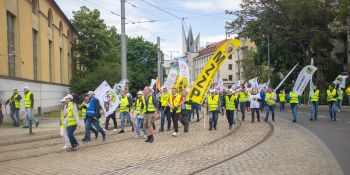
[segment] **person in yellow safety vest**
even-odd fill
[[[142,121],[144,117],[145,109],[145,108],[144,104],[142,100],[143,96],[143,92],[141,91],[140,90],[137,94],[137,98],[135,104],[136,115],[135,118],[136,122],[135,120],[136,133],[135,137],[136,139],[140,138],[140,131],[143,127],[143,123]],[[145,129],[143,129],[144,133],[144,139],[147,139],[147,133]]]
[[[161,125],[159,130],[160,132],[164,132],[165,119],[166,117],[167,123],[167,130],[170,130],[171,125],[171,121],[170,110],[168,106],[167,107],[167,102],[170,96],[170,94],[168,92],[167,87],[166,89],[164,86],[163,91],[160,97],[161,115]]]
[[[285,110],[286,95],[284,89],[282,89],[278,95],[279,99],[280,107],[280,112],[284,112]]]
[[[337,90],[337,95],[338,93],[337,100],[337,104],[338,112],[341,112],[342,108],[342,104],[343,98],[344,93],[342,89],[339,87]]]
[[[248,93],[246,90],[244,85],[242,83],[241,88],[242,89],[238,94],[238,100],[240,105],[240,109],[242,116],[242,120],[243,122],[245,118],[246,102],[247,104],[249,94]]]
[[[210,118],[209,119],[209,131],[210,131],[214,128],[215,131],[217,129],[217,125],[218,115],[220,108],[220,101],[219,96],[213,88],[211,91],[210,89],[210,94],[207,98],[207,104]]]
[[[121,126],[120,124],[121,130],[120,129],[119,133],[124,133],[124,129],[125,119],[126,117],[127,122],[131,124],[132,130],[133,133],[134,129],[134,125],[131,119],[130,114],[130,109],[133,104],[132,99],[126,95],[125,90],[122,90],[120,94],[121,94],[119,108],[120,112]]]
[[[295,123],[297,119],[297,110],[299,103],[299,95],[296,93],[292,91],[288,94],[288,97],[287,98],[291,106],[292,114],[292,118],[294,119],[291,121]]]
[[[19,121],[19,114],[21,99],[22,99],[21,95],[18,94],[18,92],[17,88],[14,88],[13,90],[13,94],[5,103],[5,105],[9,104],[10,106],[10,116],[13,122],[13,127],[18,127],[20,126]]]
[[[86,109],[88,105],[89,97],[90,96],[86,94],[85,93],[84,98],[83,102],[79,105],[79,108],[81,108],[82,120],[83,118],[84,123],[86,123]],[[95,134],[95,138],[98,138],[98,131],[94,128],[92,123],[91,122],[90,130]]]
[[[67,114],[68,109],[66,104],[65,101],[66,101],[65,98],[66,96],[60,100],[63,106],[60,114],[60,134],[64,139],[65,143],[62,149],[66,150],[71,148],[71,144],[67,133],[67,130],[64,124],[65,118]]]
[[[350,105],[350,84],[349,84],[345,91],[346,94],[348,98],[348,105]]]
[[[265,99],[268,106],[268,108],[266,114],[265,121],[266,123],[268,121],[270,110],[272,115],[272,120],[274,123],[275,119],[275,106],[277,99],[277,97],[275,93],[271,88],[268,88],[266,95],[266,98]]]
[[[337,90],[332,87],[334,86],[330,85],[329,84],[329,88],[326,92],[327,97],[327,101],[329,104],[329,108],[330,116],[331,120],[336,121],[336,108],[337,94]]]
[[[66,127],[68,137],[71,144],[71,148],[67,149],[69,151],[76,151],[77,149],[78,143],[74,135],[74,133],[76,129],[79,122],[79,115],[77,107],[72,101],[73,100],[73,96],[70,94],[68,94],[64,97],[66,106],[66,110],[64,113],[63,125]]]
[[[35,117],[33,113],[34,113],[34,96],[31,91],[30,91],[28,86],[24,87],[24,103],[25,111],[24,109],[25,115],[24,120],[25,118],[25,124],[23,128],[29,128],[29,121],[33,121],[36,125],[37,128],[39,124],[39,120]]]
[[[235,112],[237,108],[238,103],[237,100],[236,96],[234,95],[232,90],[230,89],[227,90],[227,95],[225,95],[223,102],[223,106],[225,107],[227,119],[229,124],[229,129],[231,129],[233,125],[234,123],[235,125]]]
[[[147,86],[144,89],[144,95],[142,98],[143,103],[144,107],[144,114],[143,123],[143,127],[146,131],[147,128],[147,134],[148,136],[145,142],[152,143],[153,143],[154,139],[153,134],[153,126],[155,119],[160,117],[160,115],[158,109],[158,103],[159,103],[156,98],[156,96],[151,94],[151,88]]]
[[[192,104],[193,104],[191,99],[190,99],[188,94],[188,90],[183,90],[182,95],[182,99],[183,97],[184,102],[181,109],[182,113],[180,118],[180,122],[183,124],[184,128],[184,132],[187,133],[189,130],[189,124],[192,111]]]
[[[319,90],[317,88],[317,86],[313,86],[314,93],[311,95],[310,96],[311,113],[310,114],[310,121],[314,121],[313,120],[317,121],[318,109],[319,92]]]
[[[173,123],[174,131],[172,135],[172,136],[176,137],[178,134],[178,122],[181,112],[181,106],[183,105],[184,101],[181,95],[179,94],[178,93],[176,88],[174,86],[171,90],[172,93],[168,100],[167,104],[170,108],[170,111]]]

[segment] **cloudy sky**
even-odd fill
[[[126,16],[127,20],[126,31],[127,35],[134,37],[138,36],[142,36],[147,40],[156,43],[157,36],[161,37],[161,49],[164,53],[167,60],[171,55],[174,57],[182,55],[182,30],[181,32],[182,21],[178,18],[185,18],[185,28],[187,31],[191,25],[193,32],[195,38],[199,32],[201,36],[201,46],[205,46],[207,42],[216,42],[225,39],[225,22],[232,20],[233,16],[227,15],[223,12],[226,10],[237,10],[239,7],[240,0],[127,0],[126,5]],[[115,26],[120,31],[120,16],[116,16],[120,14],[120,0],[56,0],[56,1],[69,19],[73,18],[72,11],[79,10],[80,6],[86,6],[91,9],[98,9],[101,13],[101,18],[104,19],[106,24]],[[159,9],[150,5],[158,6],[161,9]],[[156,21],[154,22],[141,22],[143,21]]]

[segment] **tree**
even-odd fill
[[[242,61],[243,75],[242,75],[245,80],[248,80],[258,77],[259,82],[267,82],[268,80],[268,68],[266,64],[257,64],[258,57],[256,50],[250,48],[248,49],[244,49],[243,52],[243,57],[244,59]],[[254,67],[254,69],[251,68]]]
[[[227,28],[241,35],[249,38],[254,41],[257,47],[256,59],[255,61],[256,65],[266,65],[267,59],[267,41],[270,40],[270,50],[271,55],[270,59],[272,75],[272,83],[277,84],[280,78],[275,75],[283,74],[297,63],[302,67],[310,63],[310,59],[313,57],[317,66],[322,67],[323,63],[329,61],[330,57],[326,55],[333,49],[332,41],[334,37],[328,26],[334,20],[335,14],[332,8],[330,1],[292,0],[263,0],[259,1],[253,0],[243,0],[241,4],[241,10],[235,11],[225,11],[229,14],[235,15],[236,19],[227,23]],[[326,72],[329,70],[320,70]]]
[[[73,49],[78,57],[79,66],[80,68],[71,80],[71,90],[81,94],[85,93],[90,90],[93,90],[105,79],[111,86],[121,78],[120,68],[121,70],[120,60],[121,56],[120,51],[120,36],[114,26],[108,27],[100,17],[100,12],[97,10],[91,10],[84,6],[77,11],[73,11],[74,19],[72,19],[72,24],[78,32],[80,36],[80,40],[76,46]],[[152,78],[156,78],[157,53],[157,49],[156,45],[144,40],[142,37],[133,38],[127,37],[128,47],[128,68],[129,90],[133,93],[149,84]]]

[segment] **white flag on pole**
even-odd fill
[[[179,71],[182,77],[185,77],[187,80],[188,81],[187,84],[189,84],[190,80],[189,68],[185,58],[183,57],[179,57],[181,58],[177,58],[178,60]]]
[[[176,67],[171,67],[170,71],[169,72],[168,76],[165,82],[164,83],[163,88],[167,88],[168,89],[173,87],[176,82],[178,74],[178,71]]]
[[[257,81],[258,77],[256,77],[254,78],[249,80],[248,83],[249,84],[251,88],[258,88],[258,86],[259,86]]]
[[[118,97],[114,90],[112,89],[106,81],[103,81],[98,88],[94,91],[95,97],[96,98],[98,99],[101,106],[104,111],[106,117],[111,114],[113,113],[113,112],[118,106],[120,102]]]
[[[339,85],[340,88],[345,88],[346,84],[346,79],[349,77],[342,75],[338,75],[334,81],[332,82],[336,85]]]
[[[305,89],[306,87],[309,83],[314,73],[317,69],[315,66],[309,65],[307,66],[305,66],[299,74],[299,75],[295,83],[293,88],[293,92],[299,94],[297,95],[301,95]]]
[[[291,69],[292,70],[288,72],[288,73],[279,84],[274,90],[274,92],[276,92],[284,82],[290,75],[295,69],[298,65],[300,63],[298,63]]]

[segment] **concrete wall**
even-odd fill
[[[69,87],[67,86],[58,85],[42,83],[25,81],[21,80],[16,80],[0,78],[0,89],[3,93],[3,97],[2,98],[3,100],[7,100],[12,94],[12,89],[15,88],[15,87],[19,89],[19,93],[22,97],[21,107],[21,111],[22,113],[24,109],[23,94],[23,87],[25,86],[29,86],[29,87],[32,92],[34,96],[34,107],[37,113],[38,107],[41,107],[42,111],[42,112],[46,112],[54,110],[58,110],[60,106],[60,100],[65,94],[69,93]],[[9,113],[9,106],[7,106],[7,109]],[[3,114],[5,114],[5,110],[3,108]]]

